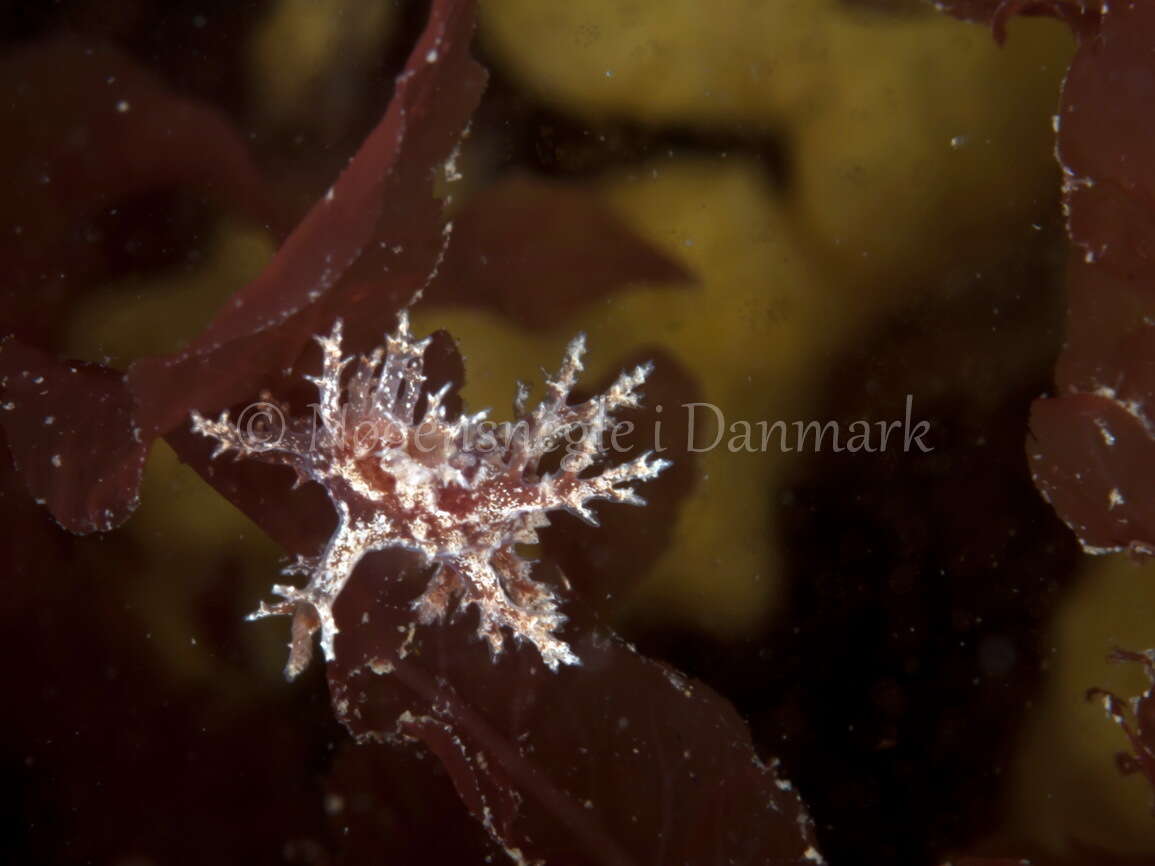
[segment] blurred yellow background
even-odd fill
[[[594,130],[615,124],[745,138],[774,137],[785,151],[786,181],[749,153],[674,147],[600,172],[585,181],[634,229],[695,273],[693,286],[631,286],[542,331],[527,333],[490,312],[423,305],[414,310],[417,330],[447,328],[468,360],[467,404],[503,415],[517,379],[540,383],[539,369],[555,369],[565,343],[579,330],[589,334],[588,382],[605,376],[623,356],[653,345],[667,349],[699,379],[703,399],[719,406],[729,418],[797,420],[821,408],[821,387],[840,351],[903,310],[935,302],[941,273],[1000,261],[1024,226],[1046,221],[1055,209],[1059,177],[1052,153],[1057,91],[1074,46],[1066,29],[1051,20],[1016,20],[1002,49],[984,28],[955,21],[917,3],[890,13],[840,0],[568,0],[484,0],[478,42],[494,72],[530,98]],[[1087,561],[1086,576],[1053,625],[1053,651],[1046,690],[1029,714],[1010,791],[1005,832],[1061,849],[1068,837],[1121,850],[1153,850],[1149,791],[1138,778],[1121,780],[1110,756],[1126,744],[1098,703],[1083,703],[1086,687],[1106,684],[1129,696],[1145,685],[1137,666],[1108,667],[1103,659],[1113,643],[1140,650],[1151,644],[1152,570],[1114,559]],[[736,455],[718,449],[701,456],[699,484],[679,515],[673,543],[629,601],[624,614],[733,638],[752,633],[777,611],[780,561],[772,509],[790,466],[790,454]],[[271,5],[251,44],[250,98],[268,129],[316,125],[323,139],[351,112],[338,96],[361,86],[399,24],[391,5],[339,0],[281,0]],[[123,364],[139,355],[172,350],[193,334],[232,290],[252,277],[273,252],[272,240],[260,229],[222,219],[201,265],[191,272],[105,286],[85,300],[70,347],[80,356]],[[163,544],[191,571],[210,567],[224,538],[254,582],[253,604],[273,577],[276,553],[241,516],[181,466],[162,444],[150,459],[141,510],[128,527],[144,545]],[[462,154],[465,192],[486,182],[468,171],[485,163],[473,137]]]

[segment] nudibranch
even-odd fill
[[[299,481],[322,484],[338,515],[337,528],[317,558],[300,558],[284,572],[308,577],[305,587],[274,585],[279,602],[261,604],[249,619],[282,614],[293,617],[286,676],[292,680],[309,664],[316,630],[326,660],[334,659],[334,604],[363,555],[391,547],[415,552],[432,573],[425,591],[411,603],[417,622],[428,625],[472,604],[479,612],[478,631],[495,657],[504,649],[503,629],[534,646],[550,670],[581,661],[557,632],[565,621],[555,590],[532,577],[532,562],[518,553],[517,545],[536,543],[550,511],[566,510],[596,525],[590,502],[598,500],[644,505],[630,484],[654,479],[669,463],[646,452],[627,462],[607,466],[606,434],[614,428],[614,412],[640,406],[639,388],[652,370],[648,364],[621,373],[608,391],[571,406],[568,400],[583,368],[584,335],[569,343],[557,377],[547,378],[544,398],[530,411],[528,388],[519,382],[514,403],[516,421],[500,425],[487,421],[487,412],[450,418],[443,403],[449,385],[432,392],[425,388],[424,355],[431,338],[414,339],[404,310],[384,346],[358,359],[342,356],[342,323],[338,319],[329,335],[316,337],[323,356],[320,376],[307,376],[319,393],[310,418],[288,418],[285,407],[270,401],[251,406],[234,422],[226,411],[214,421],[192,412],[192,430],[216,440],[215,458],[224,452],[293,466]],[[565,445],[565,454],[553,471],[542,470],[543,457]]]

